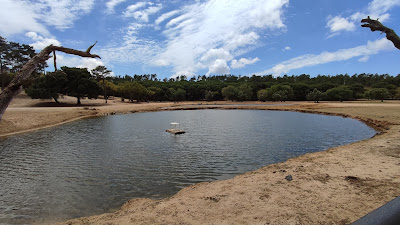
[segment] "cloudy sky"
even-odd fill
[[[99,54],[103,59],[97,60],[57,54],[57,64],[61,65],[93,68],[97,65],[104,65],[113,71],[115,75],[151,74],[156,73],[161,78],[179,75],[212,75],[216,74],[259,75],[272,74],[276,76],[308,74],[315,76],[319,74],[332,75],[340,74],[373,73],[396,75],[400,73],[400,52],[378,32],[372,32],[367,28],[360,28],[360,20],[368,15],[400,33],[400,0],[255,0],[155,0],[145,1],[123,0],[0,0],[0,35],[11,41],[30,44],[38,51],[50,44],[84,50],[97,40],[98,44],[92,49],[92,53]]]

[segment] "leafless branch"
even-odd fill
[[[10,83],[0,94],[0,121],[9,104],[15,96],[21,92],[21,88],[24,83],[30,78],[32,73],[37,69],[38,65],[43,64],[50,58],[50,55],[53,51],[54,61],[54,65],[56,69],[56,58],[55,51],[59,51],[68,54],[77,55],[77,56],[93,58],[101,58],[98,55],[89,53],[97,42],[97,41],[92,45],[85,51],[86,52],[60,46],[56,46],[50,45],[45,48],[39,53],[28,61],[16,75]]]
[[[89,53],[90,53],[91,49],[96,45],[97,41],[95,43],[88,48],[86,52]]]
[[[377,20],[370,19],[369,15],[366,19],[362,19],[361,22],[365,24],[360,25],[363,27],[367,27],[370,28],[372,32],[377,31],[381,31],[382,33],[386,33],[386,38],[392,42],[396,48],[400,49],[400,39],[398,35],[391,29],[385,26],[380,22]]]

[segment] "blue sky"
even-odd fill
[[[57,65],[61,65],[93,68],[99,65],[104,65],[113,71],[113,75],[156,74],[161,78],[182,75],[190,76],[197,75],[231,74],[238,75],[260,75],[271,74],[275,76],[308,74],[312,76],[363,73],[374,73],[395,75],[400,74],[400,52],[382,34],[360,27],[360,20],[369,15],[374,19],[378,18],[385,25],[400,33],[400,0],[303,0],[299,1],[285,0],[166,0],[140,1],[122,0],[0,0],[0,35],[11,41],[30,44],[38,51],[51,44],[84,50],[97,40],[98,44],[91,51],[101,56],[102,60],[82,58],[61,54],[57,54]],[[53,70],[50,59],[48,70]]]

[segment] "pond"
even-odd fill
[[[199,182],[232,178],[238,174],[257,169],[265,165],[280,162],[310,152],[320,151],[336,146],[350,143],[372,137],[376,132],[371,128],[356,120],[347,118],[291,112],[252,110],[192,110],[184,111],[152,112],[110,116],[77,121],[61,126],[14,136],[0,140],[0,224],[50,223],[72,218],[108,212],[116,209],[129,199],[139,197],[161,198],[173,195],[185,186]],[[187,134],[176,136],[165,132],[171,122],[179,122]]]

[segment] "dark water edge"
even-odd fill
[[[118,208],[129,199],[139,197],[161,198],[171,196],[184,187],[198,182],[228,179],[238,174],[254,170],[263,166],[283,161],[310,152],[320,151],[372,137],[376,132],[361,122],[353,119],[321,115],[290,112],[255,110],[192,110],[183,111],[153,112],[111,116],[81,120],[57,127],[14,136],[0,141],[0,224],[47,223],[108,212]],[[175,136],[165,132],[171,122],[179,122],[187,134]]]

